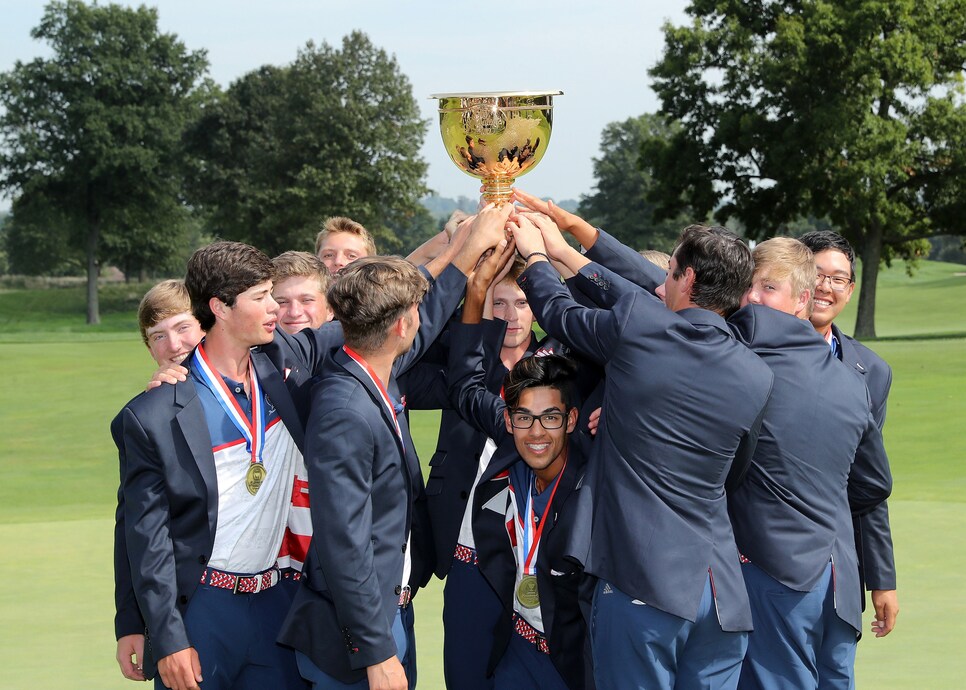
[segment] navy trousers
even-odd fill
[[[184,619],[189,638],[198,653],[205,690],[263,690],[267,688],[306,688],[305,684],[299,675],[293,650],[275,643],[279,630],[287,614],[291,600],[289,594],[279,585],[253,594],[234,594],[229,590],[199,584],[190,601]],[[165,688],[159,674],[155,679],[155,690]]]
[[[829,563],[821,579],[810,592],[800,592],[789,588],[768,575],[754,564],[744,563],[742,569],[751,604],[755,631],[750,635],[747,655],[743,664],[739,686],[743,690],[768,690],[792,687],[804,690],[819,688],[846,690],[854,689],[854,665],[857,642],[856,630],[837,616],[835,611],[833,565]]]
[[[695,622],[672,615],[631,598],[606,581],[600,580],[594,593],[591,632],[595,682],[598,690],[638,688],[642,690],[673,689],[687,690],[704,688],[727,689],[736,687],[749,635],[744,632],[723,632],[717,619],[709,575]]]
[[[492,678],[487,678],[488,663],[492,652],[494,632],[502,611],[501,601],[487,581],[478,566],[454,558],[444,586],[442,615],[444,634],[443,659],[445,685],[451,690],[490,690],[494,687]]]
[[[414,618],[413,608],[411,604],[405,609],[398,609],[392,627],[392,631],[397,650],[397,657],[400,661],[406,674],[409,688],[415,688],[416,682],[416,655],[414,634],[413,630]],[[356,683],[349,684],[343,683],[319,669],[309,657],[300,652],[295,652],[299,671],[304,679],[309,682],[313,690],[364,690],[369,688],[368,680],[364,679]]]
[[[549,654],[539,651],[536,645],[514,632],[511,636],[507,648],[494,673],[495,690],[568,690],[568,687],[552,662]]]

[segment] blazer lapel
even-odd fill
[[[213,536],[216,525],[217,511],[217,478],[210,436],[202,405],[194,385],[190,379],[176,384],[174,403],[182,408],[175,416],[187,445],[205,484],[209,528]]]
[[[844,337],[839,328],[833,322],[832,329],[833,336],[837,339],[841,353],[841,361],[864,376],[868,371],[862,362],[857,349],[849,338]]]

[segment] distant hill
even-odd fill
[[[447,220],[453,211],[458,209],[468,213],[474,213],[477,207],[478,199],[461,196],[455,199],[433,195],[428,195],[421,200],[421,204],[428,210],[435,220]],[[576,212],[579,202],[571,199],[554,202],[561,208],[570,212]]]

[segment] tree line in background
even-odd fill
[[[51,45],[52,57],[18,64],[0,78],[0,186],[12,197],[12,213],[2,224],[0,268],[31,274],[63,273],[84,265],[88,278],[88,322],[98,321],[96,279],[103,265],[114,265],[133,277],[179,272],[189,252],[212,236],[247,241],[272,255],[291,248],[310,249],[321,218],[348,214],[374,232],[381,250],[406,252],[436,231],[438,218],[475,202],[427,196],[425,163],[418,154],[429,123],[421,119],[409,82],[393,58],[358,31],[346,36],[339,47],[307,43],[288,66],[261,66],[223,89],[207,78],[207,56],[158,31],[156,10],[66,1],[50,2],[32,36]],[[612,123],[602,132],[600,157],[594,160],[595,190],[581,199],[577,212],[632,246],[670,250],[683,224],[698,221],[726,222],[751,239],[830,226],[849,237],[864,262],[857,334],[874,337],[875,282],[880,261],[923,256],[930,244],[947,260],[962,256],[966,197],[966,122],[962,73],[966,64],[966,0],[869,0],[861,4],[820,0],[694,0],[686,10],[693,21],[686,27],[665,26],[665,55],[651,71],[662,112]]]

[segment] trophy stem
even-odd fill
[[[489,177],[483,179],[483,191],[482,195],[485,200],[500,206],[509,201],[512,195],[512,188],[515,178],[503,177]]]

